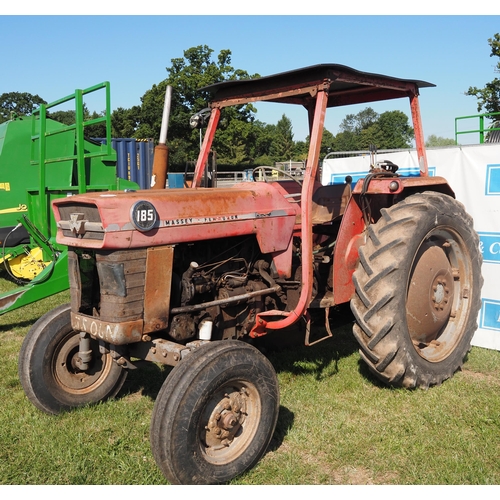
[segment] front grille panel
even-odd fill
[[[110,322],[119,322],[136,320],[142,318],[144,309],[144,291],[146,264],[146,248],[136,250],[125,250],[101,252],[96,252],[96,260],[99,277],[100,289],[100,320]]]
[[[88,204],[80,203],[75,203],[71,204],[59,205],[58,208],[61,220],[70,220],[70,215],[73,213],[84,213],[84,218],[90,222],[101,222],[100,215],[97,206]]]
[[[147,249],[108,251],[88,251],[72,248],[68,254],[72,312],[94,316],[102,321],[113,323],[132,321],[143,319],[144,309],[144,293]]]
[[[76,202],[71,204],[58,206],[60,218],[59,226],[61,227],[63,235],[66,237],[82,239],[103,240],[104,238],[104,230],[98,230],[86,229],[83,234],[78,234],[74,231],[68,228],[71,218],[71,214],[78,213],[83,214],[82,218],[90,223],[100,224],[102,222],[100,216],[97,206],[89,204]]]

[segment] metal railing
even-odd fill
[[[482,144],[486,142],[497,142],[496,136],[500,135],[500,112],[495,112],[493,113],[488,113],[459,117],[455,118],[455,142],[458,146],[458,136],[461,135],[475,133],[479,133],[479,143]],[[460,120],[473,119],[477,118],[479,121],[479,127],[471,130],[466,130],[458,131],[458,124]],[[489,119],[494,121],[493,126],[485,128],[485,119]],[[491,134],[490,141],[488,137]],[[493,132],[497,133],[492,134]]]
[[[48,104],[41,104],[39,108],[33,112],[34,119],[32,123],[31,146],[31,159],[30,164],[38,167],[38,206],[42,207],[33,215],[37,218],[32,221],[45,236],[49,237],[50,203],[49,187],[53,190],[58,186],[47,186],[47,167],[52,164],[66,164],[76,162],[76,186],[71,186],[79,193],[86,193],[90,187],[87,181],[86,160],[91,158],[116,159],[116,154],[111,144],[111,120],[110,87],[109,82],[104,82],[83,90],[78,89],[72,94]],[[75,122],[70,125],[59,124],[56,128],[48,127],[48,110],[74,100]],[[99,91],[104,89],[106,109],[103,116],[96,118],[89,119],[85,117],[83,96]],[[106,128],[106,143],[93,151],[86,151],[85,142],[84,127],[104,123]],[[70,186],[64,185],[65,190]],[[61,154],[63,150],[67,154]]]

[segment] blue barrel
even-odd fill
[[[117,176],[121,178],[135,182],[139,185],[141,189],[149,189],[151,180],[152,171],[154,156],[154,139],[112,138],[112,147],[117,151]],[[97,138],[93,140],[105,143],[107,139]]]

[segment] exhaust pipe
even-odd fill
[[[163,189],[166,187],[166,183],[168,166],[168,160],[169,150],[166,144],[169,118],[171,105],[172,88],[169,84],[166,89],[165,98],[160,135],[159,142],[155,149],[151,182],[151,189]]]

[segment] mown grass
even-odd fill
[[[311,347],[291,346],[279,352],[269,348],[267,352],[277,371],[280,383],[281,403],[277,428],[267,454],[254,468],[231,482],[240,485],[319,485],[336,484],[435,485],[494,485],[500,483],[500,352],[473,347],[463,370],[440,386],[425,390],[390,389],[378,383],[360,361],[355,341],[351,334],[352,317],[343,309],[333,319],[334,337]],[[45,312],[70,298],[67,291],[0,317],[0,485],[159,485],[168,484],[156,466],[149,447],[149,426],[154,400],[170,369],[144,363],[141,368],[130,373],[124,388],[116,400],[80,409],[58,416],[46,415],[35,408],[25,397],[17,376],[17,358],[23,338],[34,321]]]

